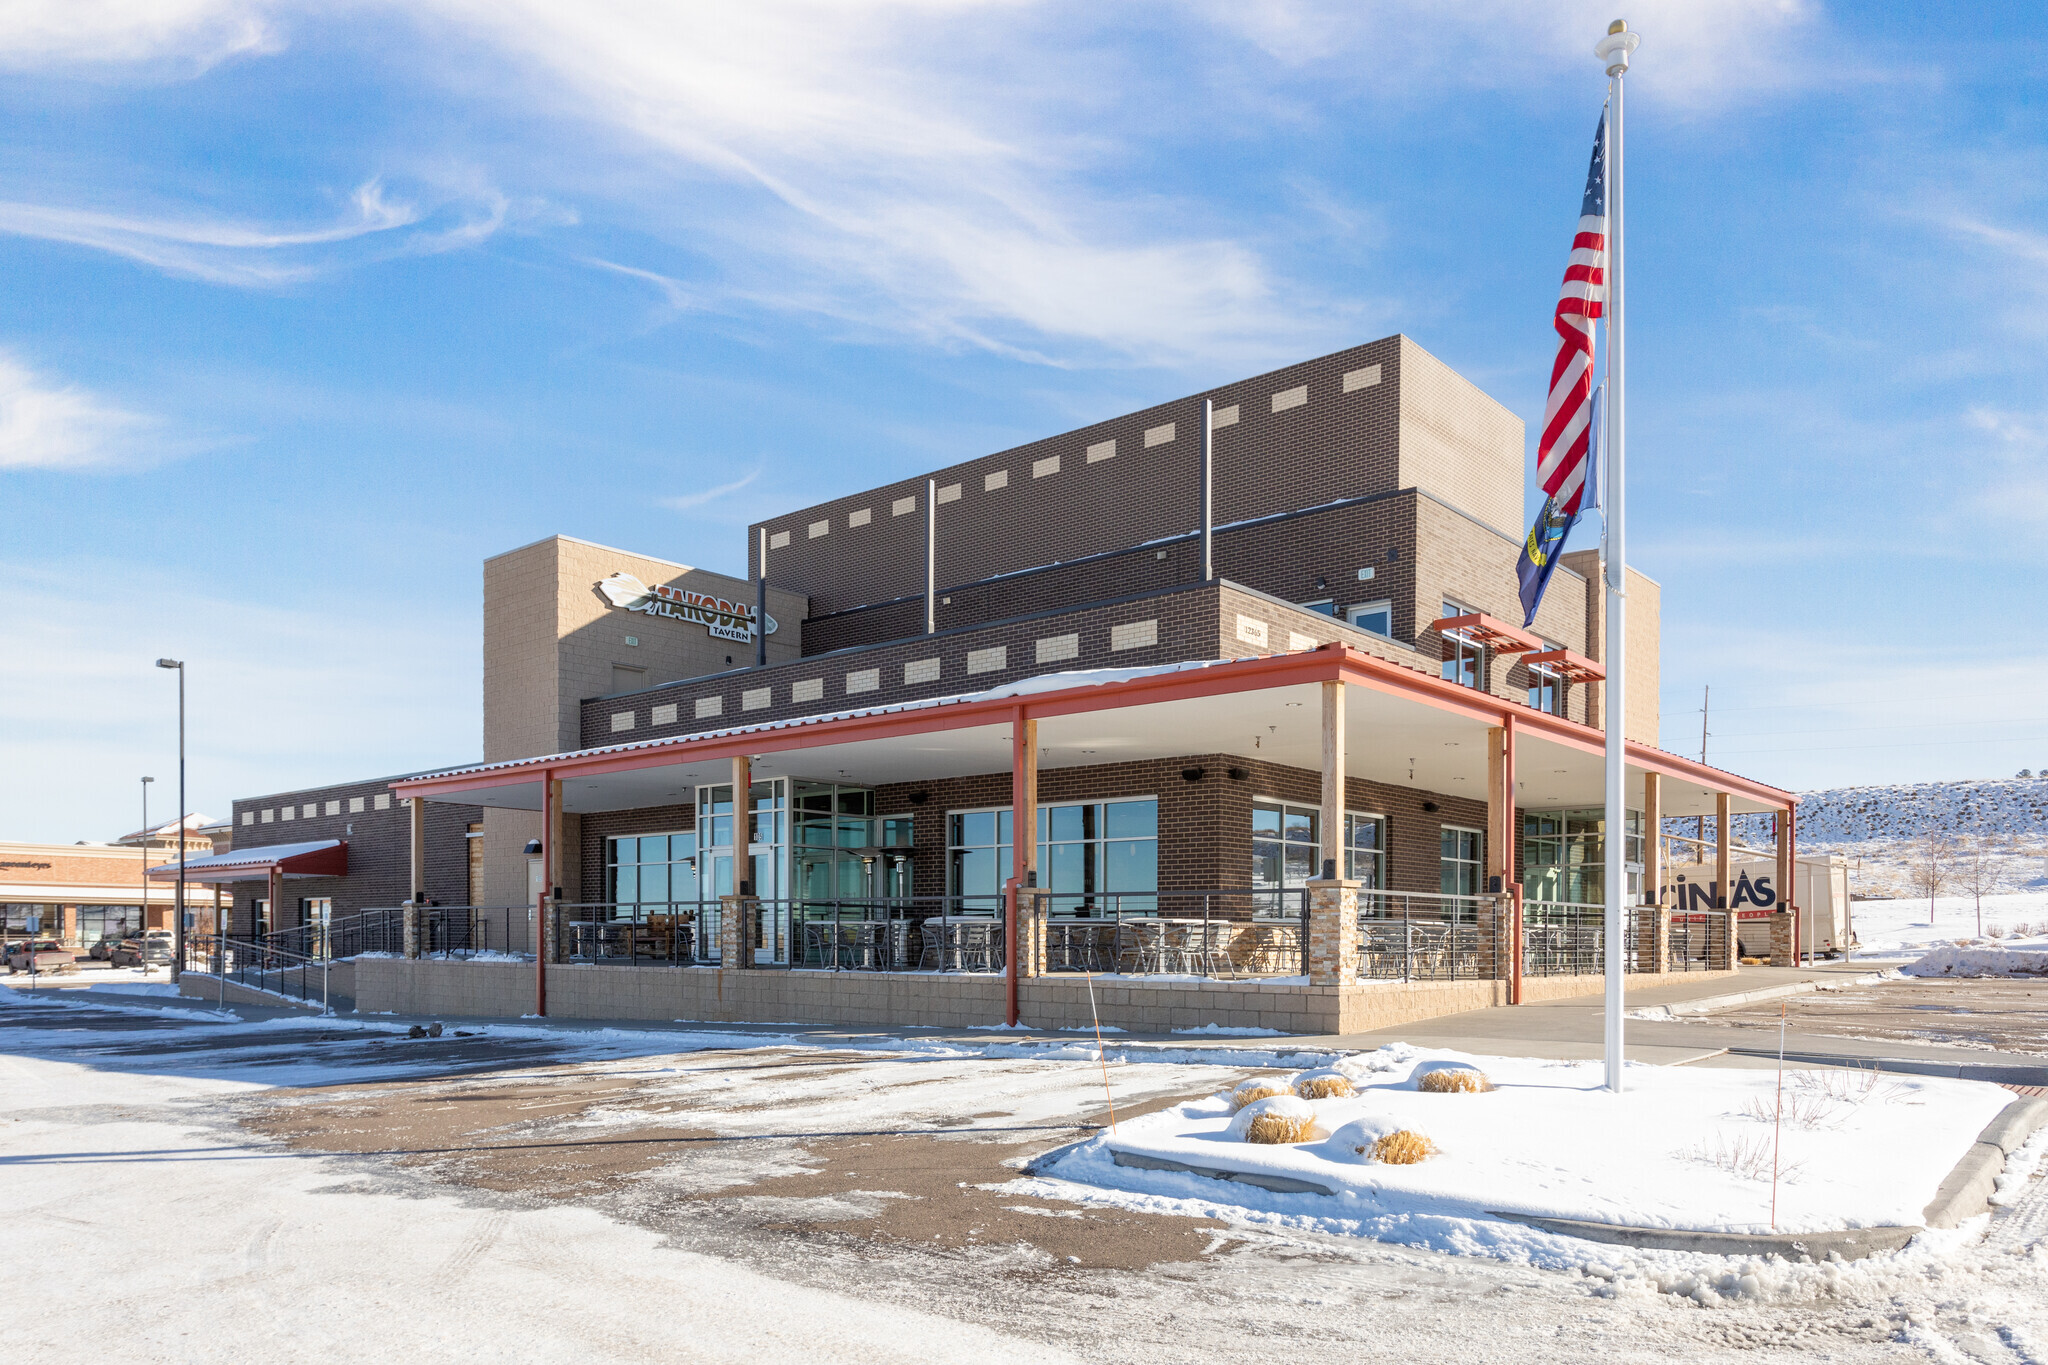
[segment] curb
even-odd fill
[[[1951,1228],[1988,1211],[1997,1176],[2002,1173],[2008,1155],[2048,1121],[2048,1101],[2018,1097],[1995,1117],[1944,1181],[1922,1215],[1928,1227]]]
[[[1899,1250],[1925,1229],[1917,1226],[1892,1226],[1804,1233],[1774,1233],[1752,1234],[1674,1229],[1657,1229],[1512,1214],[1488,1210],[1494,1217],[1589,1241],[1645,1249],[1703,1253],[1730,1256],[1779,1256],[1789,1261],[1826,1260],[1831,1254],[1848,1261]]]
[[[1954,1062],[1915,1058],[1859,1057],[1839,1053],[1800,1050],[1784,1052],[1784,1061],[1860,1070],[1878,1070],[1894,1074],[1923,1075],[1984,1082],[2001,1085],[2048,1086],[2048,1066],[2024,1066],[1960,1061]],[[1775,1059],[1780,1055],[1775,1048],[1732,1046],[1725,1050],[1731,1055],[1769,1059]]]
[[[1488,1211],[1492,1217],[1594,1242],[1636,1248],[1737,1256],[1777,1255],[1789,1261],[1862,1258],[1901,1249],[1927,1228],[1951,1228],[1986,1211],[2008,1154],[2048,1122],[2048,1100],[2018,1097],[1999,1112],[1949,1174],[1923,1212],[1924,1226],[1890,1226],[1802,1233],[1740,1233],[1700,1230],[1650,1228]],[[1238,1172],[1111,1149],[1116,1166],[1187,1173],[1284,1193],[1336,1194],[1328,1185],[1292,1177]]]
[[[1876,984],[1885,979],[1886,973],[1879,972],[1833,981],[1813,980],[1754,990],[1707,997],[1665,1005],[1644,1007],[1643,1013],[1659,1010],[1674,1018],[1713,1012],[1717,1010],[1828,989]]]

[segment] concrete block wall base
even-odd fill
[[[998,974],[891,973],[608,966],[565,963],[548,968],[549,1012],[553,1017],[888,1027],[988,1028],[1004,1019],[1005,982]],[[1134,977],[1096,977],[1093,992],[1101,1023],[1131,1032],[1156,1033],[1206,1025],[1267,1028],[1303,1035],[1355,1033],[1507,1003],[1507,982],[1365,982],[1339,987],[1263,981],[1156,981]],[[533,969],[529,964],[443,960],[363,959],[358,963],[356,1005],[363,1012],[515,1018],[531,1009]],[[1091,1024],[1089,982],[1079,975],[1060,974],[1019,981],[1020,1014],[1025,1025],[1045,1029],[1079,1028]],[[1599,976],[1527,978],[1523,986],[1525,1003],[1595,994],[1604,987]]]
[[[323,1004],[317,996],[310,1000],[301,1000],[295,995],[287,995],[248,987],[232,981],[223,984],[214,976],[188,970],[180,974],[179,995],[203,1001],[224,1000],[228,1003],[273,1007],[299,1007],[318,1014]]]

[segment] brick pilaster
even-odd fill
[[[1793,967],[1798,966],[1794,933],[1794,916],[1789,913],[1779,912],[1769,916],[1770,936],[1770,965],[1777,967]],[[1733,926],[1731,917],[1731,938],[1733,935]]]

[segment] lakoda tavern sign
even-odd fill
[[[702,625],[715,638],[744,642],[754,639],[756,610],[755,606],[660,584],[647,585],[630,574],[617,572],[596,584],[597,589],[615,608]],[[774,634],[778,624],[771,615],[765,621],[766,633]]]

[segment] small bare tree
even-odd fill
[[[1943,831],[1929,830],[1917,843],[1911,856],[1909,871],[1914,889],[1927,895],[1929,906],[1929,925],[1935,921],[1935,898],[1950,886],[1954,876],[1955,841]]]
[[[2006,857],[2011,841],[1995,839],[1988,834],[1979,833],[1962,837],[1953,848],[1951,865],[1955,884],[1974,899],[1977,938],[1983,936],[1982,898],[2004,888],[2007,880]]]

